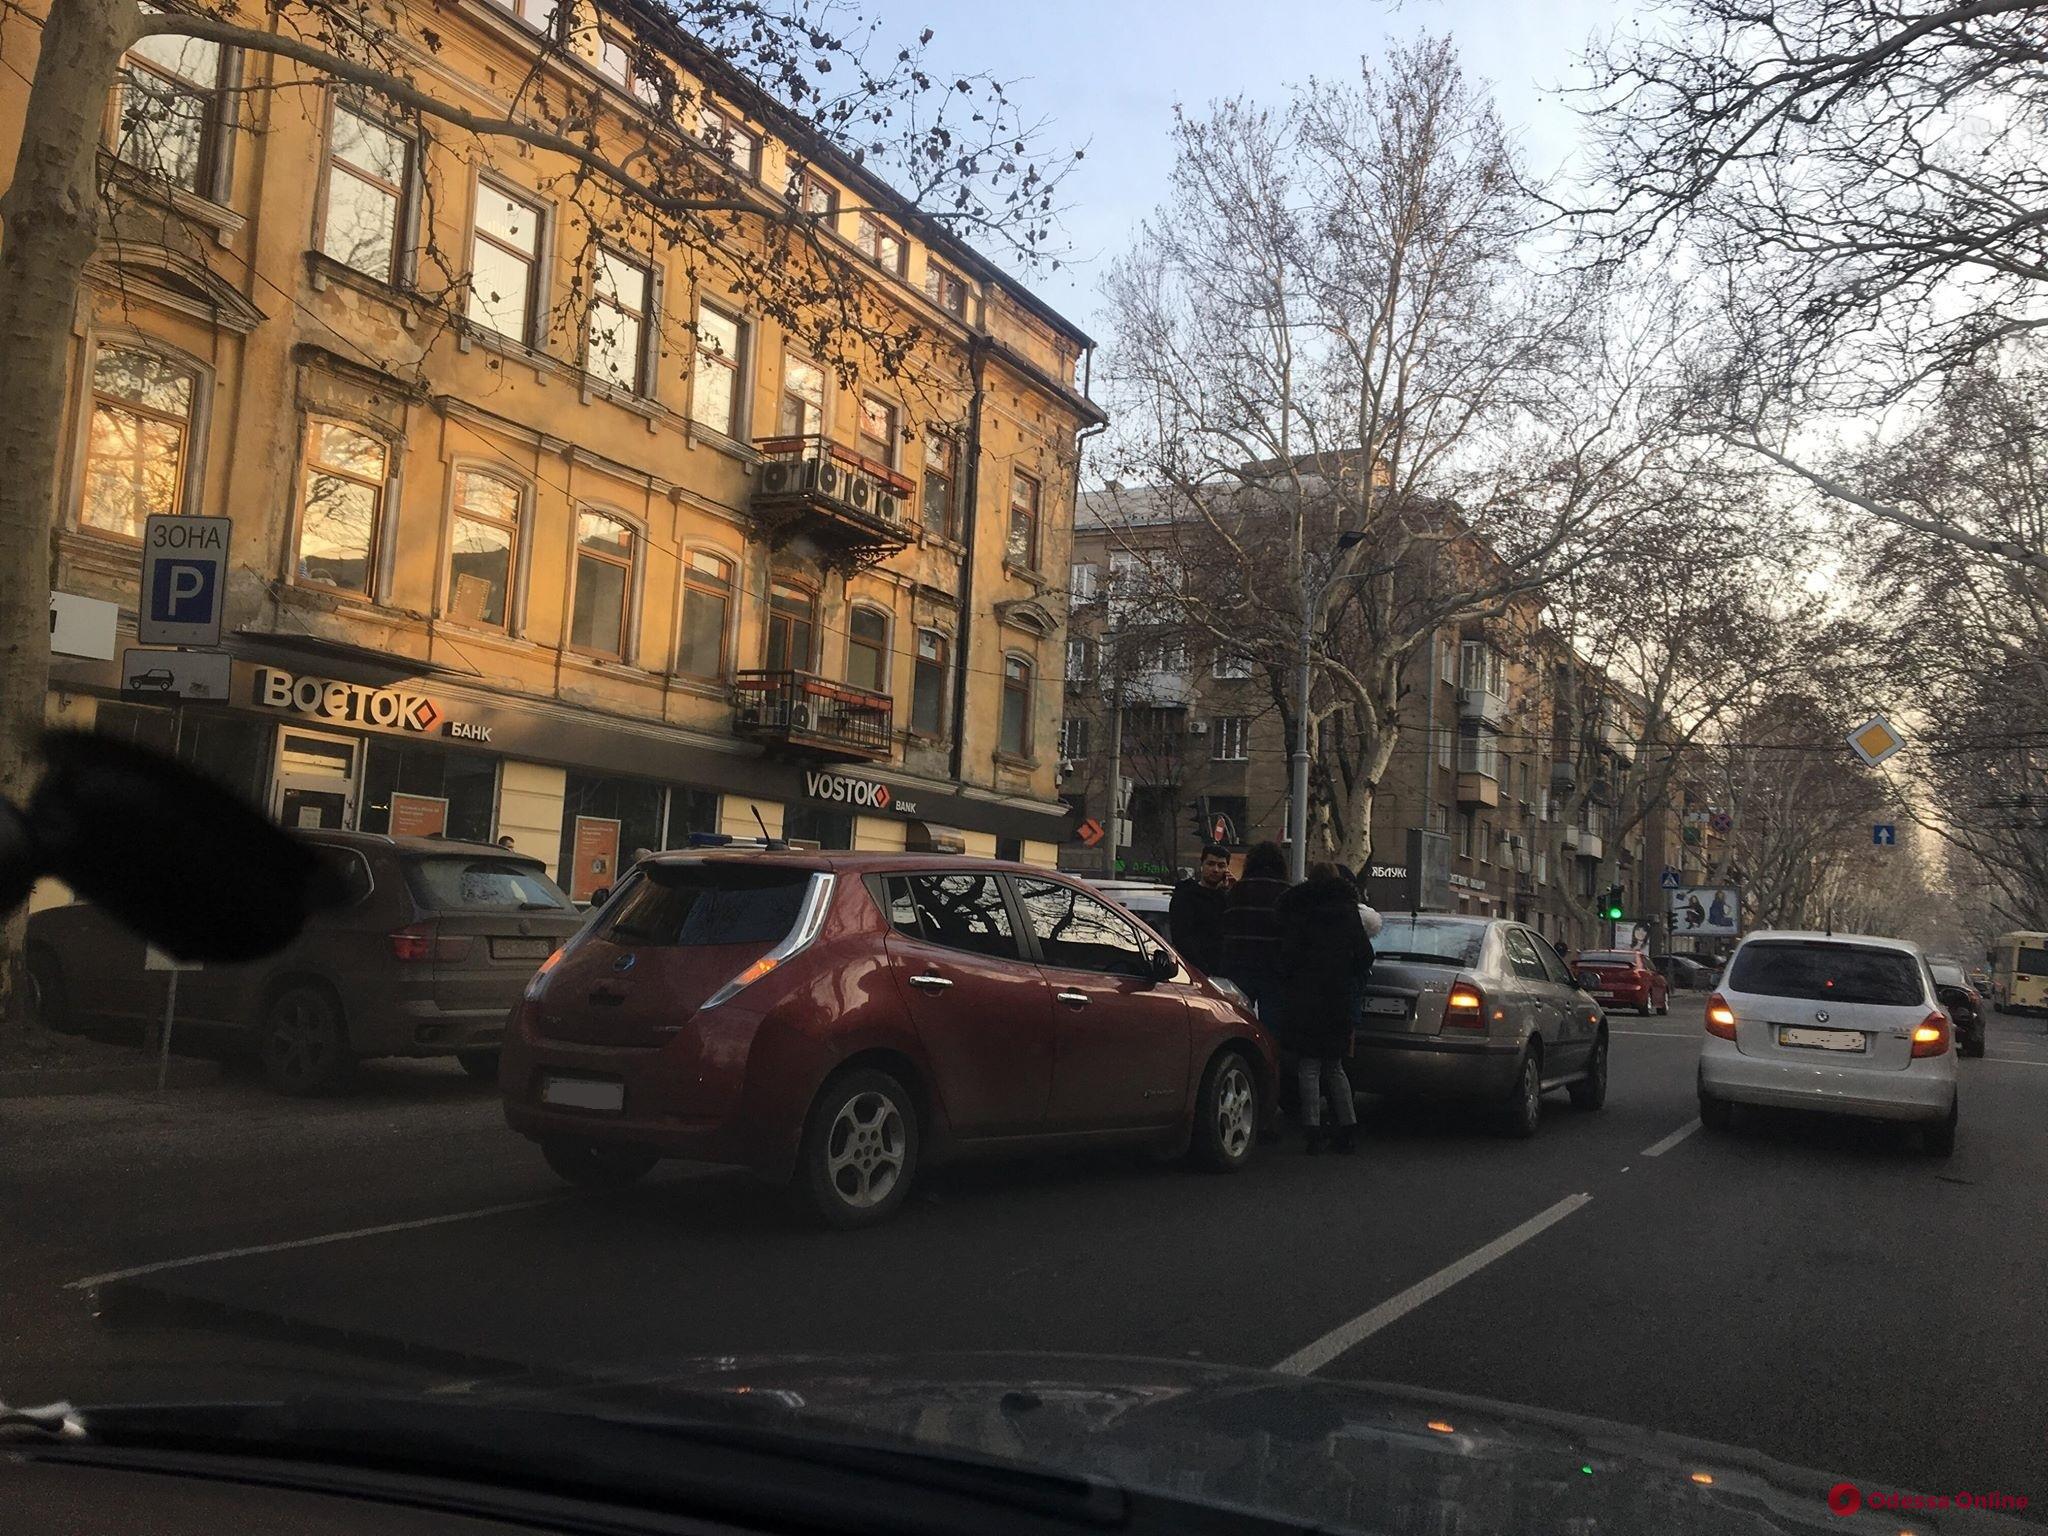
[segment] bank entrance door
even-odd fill
[[[357,740],[286,727],[280,730],[273,782],[272,813],[286,827],[308,829],[337,829],[355,826],[360,753]]]

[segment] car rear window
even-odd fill
[[[1581,964],[1612,966],[1633,967],[1636,961],[1633,954],[1609,951],[1583,951],[1579,958]]]
[[[442,912],[535,911],[574,911],[568,896],[547,876],[543,865],[522,860],[481,855],[409,856],[402,861],[407,882],[421,907]]]
[[[1900,950],[1820,941],[1766,941],[1747,944],[1738,953],[1727,984],[1736,992],[1810,1000],[1900,1006],[1917,1005],[1924,1001],[1920,968],[1914,956]]]
[[[1477,964],[1483,947],[1485,930],[1481,923],[1394,917],[1386,919],[1381,933],[1373,942],[1376,958],[1397,961],[1465,965]]]
[[[1932,975],[1938,984],[1954,987],[1966,987],[1968,983],[1960,967],[1950,964],[1936,963],[1931,966]]]
[[[685,947],[774,943],[789,933],[795,923],[812,876],[807,870],[735,865],[648,865],[641,866],[640,877],[621,890],[604,910],[598,933],[615,943],[639,946]]]

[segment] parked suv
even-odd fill
[[[179,976],[175,1027],[225,1027],[252,1048],[271,1087],[284,1094],[309,1094],[333,1087],[364,1056],[455,1056],[473,1076],[494,1078],[506,1017],[532,973],[582,921],[540,862],[493,846],[431,838],[324,830],[300,834],[334,860],[352,893],[346,906],[314,916],[290,947],[260,962],[198,967]],[[94,905],[79,903],[39,911],[29,921],[26,957],[37,1011],[54,1028],[91,1015],[153,1023],[163,1017],[164,977],[146,969],[143,941]]]
[[[1580,953],[1576,966],[1579,983],[1596,999],[1609,1009],[1633,1008],[1639,1015],[1669,1014],[1669,982],[1651,963],[1644,951],[1637,949],[1587,950]]]
[[[1130,914],[1074,880],[1023,865],[952,857],[774,852],[661,854],[643,860],[588,926],[532,979],[509,1027],[501,1081],[507,1118],[571,1182],[611,1186],[633,1181],[666,1156],[742,1165],[794,1189],[825,1222],[851,1228],[890,1216],[927,1163],[982,1150],[1123,1143],[1189,1151],[1201,1166],[1230,1172],[1250,1160],[1277,1062],[1273,1044],[1230,991],[1195,974]]]
[[[1953,1023],[1940,1006],[1935,982],[1919,949],[1907,941],[1878,937],[1795,932],[1763,932],[1744,939],[1731,960],[1720,989],[1708,999],[1698,1079],[1700,1118],[1708,1129],[1728,1129],[1738,1104],[1764,1105],[1911,1122],[1921,1125],[1925,1150],[1942,1158],[1953,1152],[1959,1116]]]

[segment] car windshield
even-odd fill
[[[1938,984],[1956,987],[1964,987],[1968,985],[1968,980],[1961,968],[1953,964],[1935,961],[1930,967],[1932,975]]]
[[[1739,950],[1727,984],[1735,992],[1808,1000],[1899,1006],[1915,1005],[1924,1001],[1919,965],[1911,954],[1894,949],[1829,941],[1753,941]]]
[[[433,911],[454,912],[527,911],[572,911],[567,895],[549,878],[543,866],[521,860],[487,855],[436,855],[403,858],[405,878],[423,907]]]
[[[1380,934],[1372,943],[1377,957],[1394,961],[1470,966],[1477,963],[1483,950],[1486,929],[1484,925],[1466,921],[1433,919],[1412,916],[1387,918]]]
[[[596,932],[618,944],[682,948],[722,945],[773,943],[791,930],[812,877],[809,871],[708,863],[696,865],[650,864],[604,909]]]

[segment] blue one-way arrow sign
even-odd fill
[[[1893,846],[1896,842],[1896,827],[1892,824],[1873,824],[1872,828],[1874,845],[1881,846]]]

